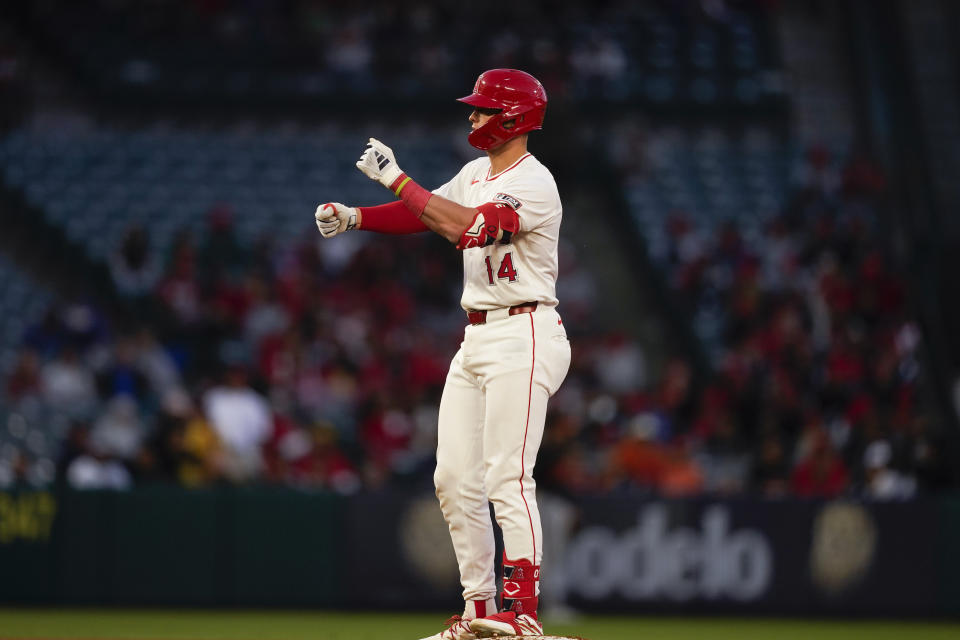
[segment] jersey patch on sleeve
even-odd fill
[[[502,201],[506,203],[514,209],[515,211],[522,207],[522,203],[515,197],[505,193],[497,193],[493,199]]]

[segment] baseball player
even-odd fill
[[[432,640],[472,640],[478,637],[543,635],[537,616],[542,537],[532,473],[543,433],[548,398],[557,391],[570,365],[570,346],[556,306],[555,283],[558,271],[558,237],[562,214],[557,188],[551,173],[527,149],[528,132],[541,129],[547,101],[545,89],[533,76],[519,70],[495,69],[480,74],[472,94],[458,100],[472,106],[470,143],[487,154],[466,164],[454,178],[431,193],[398,168],[392,149],[372,137],[357,166],[364,174],[391,190],[400,201],[372,207],[349,207],[336,202],[318,205],[314,218],[324,239],[354,228],[398,235],[430,230],[441,235],[463,252],[464,289],[461,301],[468,322],[460,348],[450,366],[440,404],[435,487],[457,556],[465,604],[463,615],[454,617]],[[503,591],[497,604],[494,534],[487,501],[491,502],[504,540]]]

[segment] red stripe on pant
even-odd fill
[[[532,390],[536,358],[535,354],[536,346],[533,313],[529,314],[531,327],[532,347],[532,354],[531,371],[528,390],[528,405],[524,436],[524,440],[521,455],[521,473],[519,479],[521,497],[526,508],[530,525],[533,547],[533,553],[530,559],[531,563],[536,563],[536,543],[534,527],[532,521],[532,516],[524,494],[523,483],[523,478],[525,474],[525,451],[530,415],[532,399]]]

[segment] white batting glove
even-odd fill
[[[366,149],[356,164],[357,168],[371,179],[379,182],[388,189],[403,172],[397,165],[393,151],[375,138],[370,138]]]
[[[315,218],[318,229],[324,238],[331,238],[342,232],[356,228],[359,223],[359,213],[357,208],[349,207],[337,202],[320,204],[315,211]]]

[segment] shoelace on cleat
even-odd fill
[[[461,615],[453,615],[444,624],[448,627],[440,634],[442,638],[448,638],[455,639],[457,636],[455,631],[455,627],[461,624],[467,624],[467,621],[464,620]],[[469,632],[469,626],[467,630]]]

